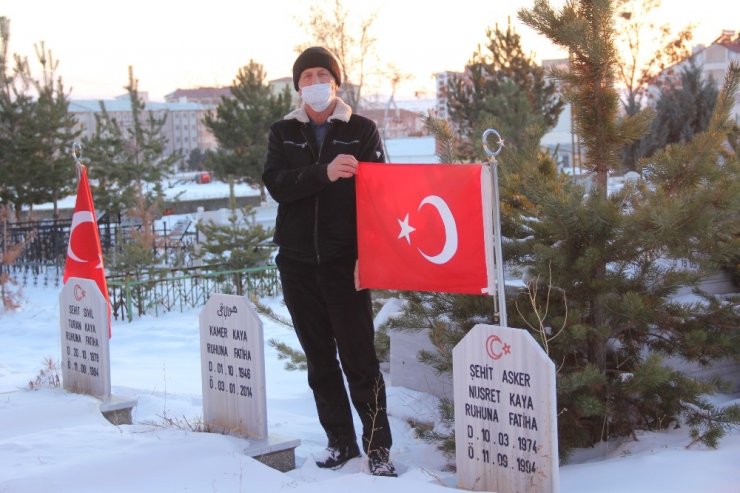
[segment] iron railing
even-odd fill
[[[10,223],[3,223],[0,229],[0,251],[4,252],[14,245],[23,244],[24,246],[18,257],[13,261],[17,264],[32,265],[36,264],[64,266],[67,250],[71,220],[45,220]],[[165,259],[175,255],[179,252],[185,251],[198,241],[197,225],[189,221],[182,221],[169,229],[166,222],[151,228],[152,248]],[[109,258],[121,251],[125,244],[133,241],[132,232],[142,231],[142,224],[124,223],[119,220],[112,220],[107,216],[97,222],[103,256]]]
[[[5,273],[11,283],[21,287],[61,287],[64,269],[64,264],[36,262],[16,263],[8,264],[0,262],[0,277]]]
[[[203,267],[146,271],[128,275],[107,277],[108,290],[114,319],[131,321],[136,317],[147,315],[157,316],[175,310],[183,311],[187,309],[203,306],[213,293],[244,295],[260,297],[279,295],[281,288],[276,267],[272,265],[260,267],[218,271]],[[9,273],[14,285],[23,287],[27,286],[55,288],[61,289],[64,268],[56,265],[31,264],[0,265],[0,273]]]
[[[135,317],[150,314],[155,316],[172,311],[203,306],[213,293],[218,293],[256,296],[273,296],[280,293],[280,284],[275,266],[260,267],[221,271],[207,271],[203,268],[182,269],[155,273],[145,276],[126,276],[115,278],[107,278],[113,318],[131,321]]]

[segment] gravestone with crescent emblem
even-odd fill
[[[526,330],[480,324],[474,327],[453,350],[453,371],[456,455],[458,486],[463,489],[504,493],[526,492],[555,493],[559,492],[559,469],[557,438],[555,370],[554,363]]]
[[[108,302],[99,289],[94,280],[72,277],[64,285],[60,294],[60,322],[61,336],[63,389],[73,392],[92,395],[107,400],[111,395],[109,345],[109,331]]]
[[[208,430],[239,436],[250,440],[244,453],[280,471],[292,470],[295,466],[294,449],[300,444],[300,440],[286,440],[276,435],[268,434],[266,402],[266,388],[262,321],[245,296],[213,294],[200,313],[201,369],[204,423]]]

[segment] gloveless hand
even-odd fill
[[[341,178],[350,178],[357,173],[358,163],[357,159],[354,156],[346,154],[339,154],[330,162],[327,168],[327,175],[331,182],[334,182]]]

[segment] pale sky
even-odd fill
[[[291,75],[296,45],[310,41],[297,19],[306,19],[311,3],[322,2],[331,8],[334,0],[210,0],[203,2],[188,1],[128,0],[120,3],[107,0],[0,0],[0,14],[11,19],[10,52],[28,56],[35,68],[34,44],[43,40],[59,62],[57,74],[61,76],[73,99],[112,98],[125,92],[129,65],[133,66],[140,90],[149,92],[150,101],[162,101],[165,94],[180,88],[216,85],[230,85],[239,69],[252,59],[265,67],[268,80]],[[497,23],[504,28],[510,16],[522,38],[522,46],[538,60],[564,57],[562,53],[545,38],[520,24],[516,18],[517,9],[533,7],[534,0],[456,0],[441,2],[426,0],[342,0],[356,20],[378,12],[372,31],[377,40],[376,49],[381,66],[392,64],[414,77],[398,86],[397,98],[411,97],[417,91],[425,92],[425,97],[434,97],[434,73],[446,70],[461,70],[479,44],[485,41],[485,30]],[[664,0],[658,16],[677,27],[692,23],[696,25],[694,42],[708,44],[725,29],[740,29],[740,3],[726,0]],[[550,0],[553,6],[562,6],[563,0]],[[374,91],[389,93],[387,86]]]

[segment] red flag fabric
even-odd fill
[[[108,303],[109,338],[110,336],[110,302],[103,263],[102,251],[93,201],[85,166],[80,166],[80,175],[74,212],[70,229],[68,246],[63,279],[64,284],[71,277],[85,278],[95,281],[98,287]]]
[[[360,163],[356,177],[359,286],[363,288],[443,292],[494,295],[494,278],[491,176],[489,166],[481,164],[416,164]]]

